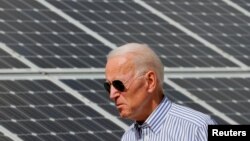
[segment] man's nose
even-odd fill
[[[117,96],[118,98],[119,94],[119,91],[116,89],[111,85],[110,90],[110,95],[109,93],[110,99],[115,100]]]

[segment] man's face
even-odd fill
[[[109,59],[106,65],[106,79],[108,82],[112,82],[115,80],[119,80],[123,83],[125,87],[125,91],[123,92],[118,90],[112,85],[111,84],[110,91],[110,98],[114,101],[117,108],[122,118],[127,118],[135,120],[140,120],[140,118],[145,115],[143,115],[144,111],[146,108],[144,108],[147,97],[146,81],[143,75],[137,76],[136,76],[134,71],[135,67],[133,63],[131,63],[131,59],[130,59],[126,57],[114,57],[110,59]]]

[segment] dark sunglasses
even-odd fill
[[[113,80],[115,81],[110,82],[112,83],[108,82],[104,82],[104,87],[108,93],[110,93],[111,85],[113,85],[113,87],[119,91],[124,92],[125,91],[125,87],[122,81],[118,80]]]
[[[111,82],[104,82],[104,85],[103,83],[105,90],[109,93],[110,93],[111,85],[113,85],[113,87],[117,90],[121,92],[123,92],[127,89],[122,81],[118,80],[115,80]],[[140,75],[136,77],[133,79],[131,80],[133,81],[139,77],[143,76],[145,74],[141,74],[143,75]]]

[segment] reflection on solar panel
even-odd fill
[[[234,3],[235,3],[244,9],[248,11],[250,11],[250,5],[249,1],[245,0],[230,0]]]
[[[164,86],[165,94],[174,102],[188,106],[208,114],[215,118],[220,124],[248,124],[250,120],[250,98],[249,94],[250,88],[250,48],[250,42],[249,38],[250,24],[249,2],[242,0],[224,0],[220,1],[206,0],[187,0],[169,1],[159,0],[153,1],[147,0],[40,0],[0,0],[0,141],[79,141],[86,140],[103,141],[118,140],[133,121],[119,118],[117,110],[102,86],[104,79],[104,69],[107,53],[118,46],[128,42],[141,42],[149,44],[160,57],[166,69],[165,72],[166,76]]]

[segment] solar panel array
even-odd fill
[[[172,1],[158,0],[154,1],[148,0],[41,0],[0,0],[0,110],[0,140],[9,141],[80,141],[85,140],[102,141],[119,140],[123,133],[132,122],[119,117],[115,107],[102,86],[104,79],[104,69],[107,53],[118,46],[130,42],[141,42],[149,44],[160,57],[166,69],[166,76],[164,86],[165,94],[174,102],[188,106],[208,114],[222,124],[250,124],[250,77],[249,73],[250,45],[250,22],[249,1],[223,0],[219,1],[205,0],[184,0]]]

